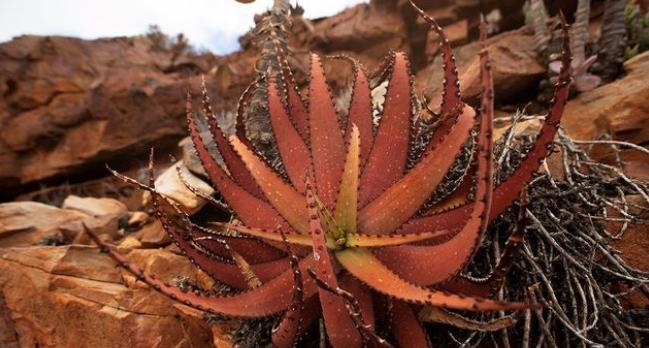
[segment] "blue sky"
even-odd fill
[[[88,39],[112,36],[130,36],[144,33],[150,24],[157,24],[166,33],[174,35],[181,32],[187,36],[192,44],[198,48],[208,49],[216,53],[226,53],[238,49],[237,38],[253,25],[253,14],[262,12],[272,5],[272,0],[258,0],[250,4],[242,4],[233,0],[49,0],[0,0],[0,42],[8,41],[13,37],[25,34],[74,36]],[[298,2],[305,8],[305,15],[310,19],[337,13],[347,7],[367,0],[303,0]]]

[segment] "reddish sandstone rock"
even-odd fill
[[[591,91],[585,92],[568,102],[562,124],[571,136],[577,139],[592,139],[604,134],[609,134],[615,139],[628,141],[638,144],[644,144],[649,143],[649,95],[649,85],[646,80],[649,75],[649,51],[628,60],[624,65],[625,75],[619,79],[599,87]]]
[[[649,52],[645,52],[624,63],[626,73],[619,79],[590,91],[582,93],[567,103],[562,125],[573,138],[584,140],[589,140],[603,137],[642,145],[646,147],[649,143],[649,86],[646,79],[649,74]],[[645,180],[649,179],[649,160],[647,155],[635,150],[622,148],[620,155],[626,172],[631,176]],[[609,146],[595,146],[593,150],[593,157],[604,162],[615,163],[616,157]]]
[[[611,240],[611,246],[620,253],[620,257],[630,266],[645,272],[649,272],[649,259],[646,254],[649,249],[649,224],[643,223],[629,224],[627,229],[620,236],[619,234],[623,225],[619,222],[612,221],[608,221],[605,225],[608,232],[617,238]],[[625,197],[630,205],[629,213],[639,217],[641,220],[646,221],[649,219],[649,204],[639,195]],[[625,305],[629,307],[640,308],[649,308],[649,298],[640,290],[636,289],[624,297]],[[621,292],[629,290],[625,284],[615,284],[617,290]],[[609,209],[610,216],[614,218],[621,217],[619,212],[613,209]]]
[[[218,60],[212,55],[175,57],[172,53],[154,49],[150,41],[142,37],[103,39],[90,41],[61,37],[23,36],[0,45],[0,179],[3,195],[17,193],[22,186],[45,180],[51,182],[67,177],[76,178],[96,175],[105,173],[103,164],[119,157],[122,168],[128,166],[125,154],[135,155],[144,154],[150,145],[171,148],[185,133],[183,100],[188,86],[197,87],[200,81],[200,74],[227,70],[237,64],[230,59]],[[237,76],[243,73],[245,81],[250,81],[252,71],[235,72],[228,85],[219,86],[209,78],[210,89],[216,100],[230,99],[230,95],[238,95],[243,87]]]
[[[306,42],[305,46],[327,54],[335,54],[350,53],[361,61],[370,71],[374,71],[381,64],[386,53],[392,50],[398,50],[410,53],[409,40],[404,19],[391,1],[378,2],[374,1],[369,4],[360,4],[345,10],[334,16],[314,21],[312,37]]]
[[[213,347],[212,330],[202,318],[202,313],[179,304],[161,295],[114,266],[114,262],[95,248],[75,246],[60,247],[35,247],[0,249],[0,307],[4,310],[0,322],[0,346],[10,345],[28,347]],[[195,269],[185,258],[163,250],[133,250],[128,254],[130,259],[165,281],[173,282],[176,275],[183,274],[194,280],[198,279]],[[227,335],[230,331],[226,321],[220,330],[219,347],[232,347]]]
[[[493,70],[495,94],[499,101],[504,101],[517,97],[535,87],[547,71],[539,62],[533,47],[533,35],[528,29],[522,29],[501,34],[488,39],[486,43],[489,52]],[[476,99],[480,93],[479,74],[479,61],[478,54],[481,46],[477,41],[468,45],[462,46],[455,50],[456,60],[460,77],[460,82],[462,94],[468,100]],[[427,95],[431,96],[430,105],[433,110],[437,110],[441,101],[442,79],[441,57],[437,57],[433,63],[418,73],[416,77],[416,83],[420,88],[424,88]]]
[[[161,224],[159,220],[155,220],[145,225],[133,235],[140,243],[143,248],[159,247],[168,245],[172,242],[168,234],[164,229]]]
[[[69,195],[64,201],[62,207],[64,209],[74,210],[82,212],[92,216],[115,215],[124,215],[127,213],[127,209],[126,205],[119,201],[114,199],[108,198],[80,197],[75,195]]]
[[[0,204],[0,247],[23,246],[37,244],[47,237],[58,235],[62,236],[61,226],[72,222],[85,220],[89,218],[89,215],[78,211],[61,209],[51,206],[39,203],[31,202],[14,202],[8,203]]]
[[[93,244],[84,232],[84,225],[89,229],[108,240],[115,239],[118,235],[119,221],[125,214],[109,214],[98,216],[93,216],[77,210],[63,209],[36,202],[12,202],[0,204],[0,247],[28,246],[40,244],[46,245],[75,243],[80,244]]]

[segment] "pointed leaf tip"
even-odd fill
[[[340,186],[340,192],[338,197],[334,215],[334,219],[342,229],[348,233],[355,233],[357,226],[357,213],[358,197],[359,181],[360,159],[360,149],[361,149],[359,128],[354,124],[352,126],[347,153],[347,157]]]
[[[362,207],[377,197],[391,185],[403,176],[406,166],[408,150],[410,142],[411,110],[413,93],[408,59],[403,52],[392,54],[390,65],[391,75],[388,83],[383,112],[370,154],[361,176],[360,197],[359,207]]]
[[[333,102],[320,60],[319,56],[311,54],[311,78],[309,90],[309,118],[311,151],[314,168],[315,185],[317,193],[327,208],[332,210],[336,201],[339,189],[340,179],[343,169],[345,157],[344,150],[344,141]]]

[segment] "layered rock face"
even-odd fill
[[[170,347],[203,347],[213,345],[211,330],[200,312],[190,309],[152,291],[115,267],[113,261],[97,252],[96,248],[78,246],[44,247],[6,248],[0,250],[0,287],[2,291],[0,303],[4,316],[0,316],[0,344],[4,347]],[[176,274],[183,274],[195,280],[196,272],[185,258],[163,250],[133,250],[128,256],[166,281],[173,282]]]
[[[208,73],[210,69],[230,70],[236,57],[218,58],[210,54],[200,55],[180,55],[158,50],[145,37],[104,39],[89,41],[71,38],[23,36],[0,45],[0,162],[0,186],[5,197],[41,183],[55,183],[67,180],[76,181],[105,175],[104,162],[121,168],[129,167],[128,158],[146,152],[151,145],[170,150],[184,134],[184,91],[191,86],[197,87],[200,74]],[[231,79],[226,85],[209,85],[217,100],[228,100],[241,93],[241,86]],[[252,74],[251,69],[242,73],[249,78]]]
[[[0,66],[3,90],[0,141],[0,183],[5,188],[46,180],[63,175],[76,175],[94,162],[98,165],[111,158],[110,154],[132,150],[142,151],[142,147],[181,135],[178,103],[181,99],[170,91],[177,89],[177,79],[163,71],[173,68],[171,56],[152,52],[146,40],[124,38],[90,41],[69,38],[24,36],[2,45],[0,49]]]
[[[66,199],[63,209],[34,202],[0,203],[0,347],[89,347],[232,347],[230,335],[233,323],[225,320],[208,324],[203,314],[159,294],[116,266],[113,260],[98,251],[84,232],[84,228],[90,229],[106,240],[119,245],[120,250],[148,272],[171,284],[195,284],[204,288],[212,288],[213,282],[176,251],[159,222],[151,219],[144,212],[128,212],[121,202],[110,199],[83,198],[71,196]]]

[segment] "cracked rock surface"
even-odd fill
[[[203,320],[201,313],[171,300],[153,291],[116,267],[113,261],[93,247],[79,246],[65,246],[59,247],[34,246],[30,247],[0,249],[0,336],[0,346],[6,347],[213,347],[212,330],[227,331],[227,321],[212,328]],[[195,280],[201,277],[185,258],[164,249],[136,250],[127,253],[130,259],[165,281],[172,282],[178,273]],[[226,336],[221,334],[218,338],[218,347],[230,347]]]

